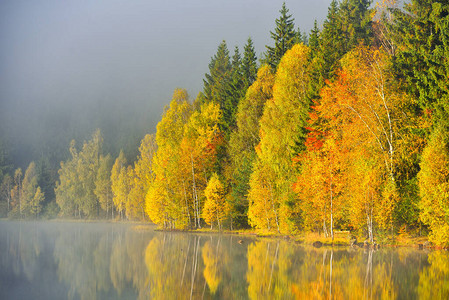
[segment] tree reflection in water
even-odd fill
[[[45,299],[67,298],[72,299],[377,299],[381,298],[398,299],[449,299],[449,254],[445,251],[424,252],[409,248],[372,250],[340,248],[318,248],[304,247],[287,241],[238,237],[230,235],[200,235],[181,233],[166,233],[150,231],[138,232],[131,229],[129,225],[107,224],[50,223],[20,222],[0,222],[0,299],[38,298]]]

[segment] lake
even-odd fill
[[[0,299],[381,299],[449,299],[449,255],[447,251],[428,251],[409,248],[382,248],[378,250],[352,249],[347,247],[331,248],[314,248],[279,239],[263,239],[235,235],[172,233],[149,230],[143,231],[134,230],[132,224],[0,221]]]

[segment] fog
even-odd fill
[[[193,100],[202,88],[204,75],[208,70],[208,63],[222,40],[226,40],[230,52],[238,45],[241,51],[247,39],[251,35],[259,58],[267,44],[271,45],[270,32],[274,27],[283,1],[238,0],[214,1],[199,0],[147,1],[69,1],[47,0],[38,1],[4,0],[0,3],[0,139],[9,146],[12,161],[18,164],[28,164],[30,160],[45,157],[60,159],[66,157],[69,140],[75,139],[80,143],[89,137],[95,128],[101,128],[105,139],[105,150],[116,154],[120,148],[125,148],[129,156],[135,156],[138,144],[144,134],[154,132],[165,105],[169,103],[173,90],[177,87],[186,88]],[[295,20],[295,26],[309,33],[315,18],[320,24],[325,17],[330,0],[285,1]]]

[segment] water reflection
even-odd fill
[[[309,248],[282,240],[255,239],[224,235],[199,235],[148,231],[136,232],[128,225],[108,224],[0,222],[0,299],[210,299],[377,299],[381,298],[398,299],[449,299],[449,254],[444,251],[425,252],[406,248],[373,250],[338,248]]]

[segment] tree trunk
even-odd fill
[[[330,229],[331,233],[332,243],[332,245],[334,240],[333,225],[333,200],[332,177],[332,164],[331,162],[330,180]]]

